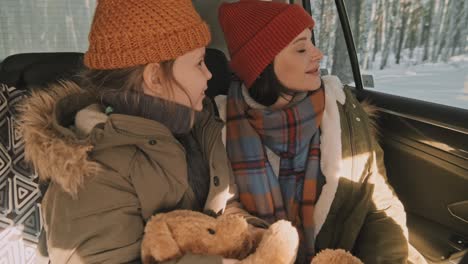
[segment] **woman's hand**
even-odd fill
[[[266,229],[260,228],[254,226],[249,224],[248,229],[254,241],[254,248],[256,248],[262,239]],[[239,260],[235,259],[231,259],[223,258],[222,263],[225,264],[235,264],[239,263]]]

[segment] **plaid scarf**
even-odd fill
[[[265,109],[253,109],[246,103],[241,87],[232,87],[229,92],[227,102],[227,150],[237,182],[241,202],[250,213],[272,223],[280,219],[290,220],[298,229],[309,260],[315,253],[313,213],[316,202],[324,180],[320,167],[320,132],[319,128],[324,109],[325,99],[323,87],[315,91],[302,100],[284,109],[279,110]],[[276,175],[268,160],[266,147],[280,157],[280,166],[279,175]]]

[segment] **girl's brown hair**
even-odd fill
[[[81,83],[84,88],[96,96],[102,101],[106,96],[117,93],[123,95],[128,105],[136,107],[139,107],[139,95],[144,94],[144,82],[143,75],[146,65],[140,65],[121,69],[100,70],[85,68],[80,75]],[[193,106],[193,103],[187,90],[174,78],[173,68],[175,60],[170,60],[166,61],[160,62],[160,69],[162,72],[162,86],[166,91],[170,99],[174,97],[174,89],[181,89],[189,99],[191,106]]]

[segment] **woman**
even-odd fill
[[[243,82],[230,88],[227,98],[216,97],[221,116],[227,121],[226,146],[239,190],[240,199],[248,212],[271,223],[279,219],[290,219],[300,231],[302,241],[297,263],[306,263],[319,251],[326,248],[342,248],[350,251],[366,263],[406,263],[408,258],[408,234],[403,206],[387,182],[382,151],[375,137],[368,114],[348,89],[344,89],[338,78],[330,76],[321,78],[319,68],[323,53],[311,43],[311,31],[314,25],[313,18],[299,6],[267,1],[248,0],[220,5],[219,19],[230,52],[232,69]]]
[[[204,63],[205,46],[210,42],[210,33],[207,25],[195,11],[190,0],[129,0],[123,1],[99,0],[89,36],[89,49],[85,55],[84,63],[87,67],[79,84],[64,82],[46,91],[36,92],[25,102],[22,115],[26,156],[31,160],[41,179],[51,181],[42,203],[42,212],[49,256],[53,263],[120,263],[136,261],[140,258],[140,246],[146,221],[155,213],[178,209],[198,210],[213,214],[243,214],[251,224],[263,225],[262,221],[248,216],[236,203],[236,190],[221,137],[222,123],[214,118],[212,107],[204,101],[204,92],[211,74]],[[173,263],[230,263],[218,256],[204,256],[186,255]]]

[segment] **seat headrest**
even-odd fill
[[[19,89],[26,89],[29,87],[43,87],[50,83],[57,81],[59,79],[75,79],[76,75],[83,67],[83,53],[62,52],[64,53],[26,53],[13,55],[6,58],[2,63],[0,70],[0,82],[10,86],[14,86]],[[213,98],[217,95],[226,94],[231,80],[231,72],[228,65],[228,60],[222,51],[216,49],[206,48],[205,62],[213,77],[208,82],[208,87],[206,91],[206,95]]]
[[[226,57],[222,51],[216,49],[208,48],[206,49],[205,62],[207,67],[211,72],[213,77],[208,82],[208,87],[205,93],[207,96],[212,98],[218,95],[227,94],[228,89],[230,84],[232,75],[228,65],[228,61]]]
[[[30,53],[16,54],[8,57],[2,62],[2,66],[0,70],[0,83],[3,83],[9,86],[14,86],[21,90],[31,86],[44,86],[49,83],[56,81],[62,78],[70,78],[76,74],[83,66],[82,62],[83,58],[83,53],[62,52],[64,53]]]

